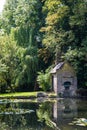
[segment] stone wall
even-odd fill
[[[65,63],[63,67],[57,70],[56,73],[53,74],[53,89],[55,93],[59,95],[59,94],[63,95],[64,91],[66,94],[67,95],[74,96],[75,94],[75,92],[77,88],[77,78],[75,72],[71,66],[69,64]],[[67,82],[67,81],[71,83],[71,84],[68,91],[66,90],[65,92],[65,90],[64,83]]]

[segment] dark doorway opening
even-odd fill
[[[70,81],[66,81],[65,83],[64,81],[64,85],[63,83],[65,90],[69,90],[70,86],[71,86],[71,82]]]

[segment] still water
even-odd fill
[[[58,99],[56,100],[49,100],[43,101],[39,100],[36,102],[35,100],[35,102],[27,100],[0,100],[0,130],[87,130],[87,125],[85,127],[83,120],[84,121],[87,117],[87,102],[86,100],[72,99]],[[80,120],[81,121],[81,125],[79,122],[76,121]],[[86,119],[86,125],[87,123],[87,121]]]

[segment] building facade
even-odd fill
[[[59,96],[68,97],[75,96],[76,95],[77,83],[77,79],[76,74],[73,68],[69,63],[65,62],[62,62],[60,63],[54,67],[51,71],[52,79],[52,87],[54,92]]]

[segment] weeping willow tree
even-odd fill
[[[35,80],[36,82],[36,77],[38,69],[38,55],[37,57],[38,53],[37,55],[38,50],[36,42],[34,38],[34,28],[31,28],[27,31],[29,31],[28,34],[27,41],[26,43],[28,44],[23,44],[26,46],[22,46],[22,49],[25,50],[21,53],[23,54],[19,67],[20,68],[22,68],[18,70],[20,70],[16,80],[16,85],[19,91],[32,91],[34,90]],[[24,39],[26,38],[25,36]],[[22,31],[24,31],[23,29]],[[22,40],[21,38],[20,40]]]
[[[21,64],[20,65],[21,69],[19,74],[18,75],[16,82],[16,87],[17,85],[19,92],[20,90],[23,91],[32,91],[34,88],[36,77],[37,72],[38,68],[38,62],[37,51],[37,47],[31,46],[29,46],[29,47],[25,49]]]
[[[6,3],[2,14],[0,27],[2,28],[0,29],[4,29],[4,34],[5,32],[8,36],[9,34],[13,40],[14,41],[16,41],[18,49],[16,54],[17,56],[17,62],[18,62],[16,67],[15,68],[15,73],[17,73],[13,76],[16,77],[12,79],[14,79],[13,85],[15,85],[17,90],[22,91],[24,91],[33,90],[36,78],[36,74],[38,69],[38,58],[37,54],[38,50],[38,43],[39,45],[37,38],[39,34],[39,30],[41,25],[40,21],[41,17],[40,13],[41,11],[42,5],[40,0],[6,0]]]
[[[37,41],[35,39],[35,32],[33,27],[29,28],[25,29],[27,28],[19,27],[21,28],[15,28],[14,30],[14,27],[11,31],[11,37],[18,42],[17,43],[17,44],[19,47],[20,48],[18,54],[20,56],[18,56],[20,60],[20,62],[17,69],[17,74],[16,81],[15,86],[16,84],[17,91],[33,91],[35,82],[36,80],[36,76],[38,68],[38,55],[37,57],[38,53],[37,55],[38,50],[37,45]]]

